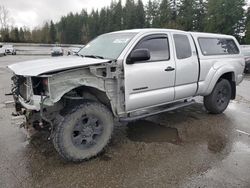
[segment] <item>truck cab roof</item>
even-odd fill
[[[180,30],[174,29],[169,29],[153,28],[145,28],[141,29],[132,29],[119,31],[111,32],[114,33],[122,33],[131,32],[138,33],[142,34],[150,32],[176,32],[189,33],[195,36],[209,36],[213,37],[217,36],[218,38],[218,36],[223,37],[228,37],[232,38],[234,36],[228,35],[215,33],[199,32],[193,32]]]

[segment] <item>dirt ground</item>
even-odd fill
[[[148,119],[124,125],[117,123],[112,141],[102,154],[92,160],[78,164],[64,162],[55,151],[52,144],[46,140],[47,134],[41,133],[31,140],[27,140],[23,130],[10,123],[12,109],[4,109],[4,102],[12,99],[4,94],[10,91],[10,83],[11,72],[7,70],[6,66],[12,63],[29,59],[46,58],[46,56],[26,56],[18,55],[12,56],[0,57],[0,182],[0,187],[4,188],[9,187],[29,187],[33,188],[38,187],[110,187],[204,187],[250,187],[250,76],[246,76],[243,82],[237,89],[237,99],[231,102],[227,110],[222,115],[211,115],[206,112],[199,97],[197,103],[188,107],[159,115]]]

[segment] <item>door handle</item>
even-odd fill
[[[165,71],[174,71],[176,69],[170,66],[166,68]]]

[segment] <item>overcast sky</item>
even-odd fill
[[[66,15],[70,12],[79,12],[83,9],[87,9],[90,12],[92,8],[97,9],[110,5],[111,0],[0,0],[0,5],[2,5],[9,10],[10,16],[12,17],[14,25],[20,27],[26,26],[30,28],[33,28],[37,26],[41,26],[45,21],[53,20],[55,23],[59,20],[61,16]],[[144,4],[149,0],[143,0]],[[122,0],[123,4],[127,0]],[[250,0],[246,1],[250,2]]]
[[[14,25],[19,27],[26,26],[32,28],[42,24],[46,21],[51,20],[55,21],[55,22],[59,20],[61,16],[68,14],[70,12],[79,12],[83,9],[87,9],[89,12],[93,8],[97,9],[110,5],[111,0],[0,0],[0,5],[2,5],[9,10],[9,12],[13,20]],[[149,0],[143,0],[143,2],[147,2]],[[124,4],[125,0],[123,0]]]

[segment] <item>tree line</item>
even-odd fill
[[[194,31],[218,33],[233,35],[242,43],[250,43],[250,8],[246,9],[245,0],[150,0],[145,4],[140,0],[127,0],[123,6],[121,0],[117,1],[112,1],[110,5],[99,10],[93,10],[89,13],[84,9],[79,13],[70,13],[66,16],[62,16],[60,20],[56,23],[52,21],[46,22],[43,26],[35,28],[31,30],[27,28],[7,27],[1,29],[1,40],[9,42],[24,42],[47,43],[61,43],[84,44],[99,35],[108,32],[125,29],[142,28],[166,28],[179,29],[189,31]]]

